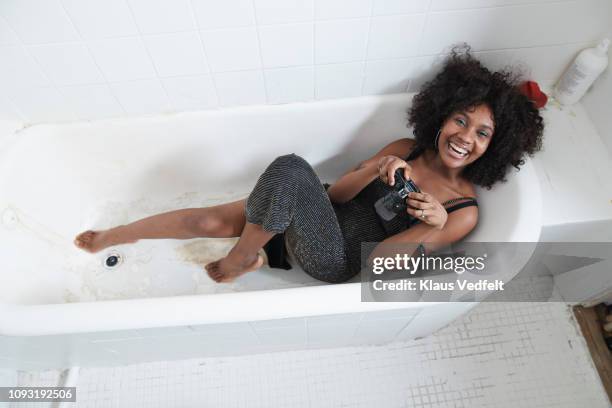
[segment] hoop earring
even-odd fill
[[[438,144],[441,131],[441,128],[440,131],[439,129],[435,138],[434,145],[435,151],[438,151]]]

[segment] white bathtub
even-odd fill
[[[275,350],[385,342],[427,335],[473,307],[475,303],[361,303],[359,281],[333,285],[314,280],[297,268],[287,271],[263,268],[230,284],[216,284],[205,275],[202,265],[225,254],[233,240],[149,240],[108,249],[94,255],[78,250],[72,244],[73,237],[83,229],[108,227],[166,210],[211,204],[245,197],[266,165],[278,155],[295,152],[310,162],[324,181],[330,181],[395,138],[412,136],[405,124],[406,110],[413,95],[407,94],[289,105],[253,107],[139,118],[28,127],[4,138],[0,147],[0,258],[4,264],[0,273],[0,366],[35,369],[79,365],[99,365],[211,355],[239,354]],[[534,167],[529,163],[491,191],[479,191],[481,217],[477,229],[468,237],[474,241],[538,241],[542,222],[540,191]],[[110,253],[120,254],[124,261],[112,270],[102,264]]]

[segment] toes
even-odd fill
[[[94,232],[92,231],[87,231],[80,234],[76,237],[74,241],[77,246],[82,247],[87,245],[90,244],[94,236]]]
[[[216,262],[212,262],[205,265],[205,269],[210,273],[213,273],[217,268],[218,261],[214,261]]]
[[[219,282],[223,275],[219,271],[219,261],[215,261],[205,265],[205,269],[207,270],[207,274],[208,274],[210,278],[217,282]]]

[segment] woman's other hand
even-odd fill
[[[409,179],[412,171],[412,167],[405,161],[396,156],[388,155],[380,158],[378,162],[378,171],[380,179],[384,182],[392,186],[395,184],[395,180],[394,175],[396,170],[400,168],[404,168],[404,178]]]
[[[442,204],[430,194],[422,192],[411,192],[408,196],[406,202],[408,206],[407,212],[414,217],[427,224],[441,230],[444,226],[448,218],[448,213]]]

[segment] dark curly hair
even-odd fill
[[[484,103],[489,106],[493,114],[495,129],[490,143],[484,154],[462,171],[462,176],[473,183],[490,189],[496,181],[506,181],[505,175],[510,164],[518,169],[525,162],[523,158],[525,153],[531,155],[542,148],[543,120],[534,104],[524,95],[518,89],[520,75],[506,70],[491,72],[470,54],[470,47],[465,44],[460,46],[455,46],[444,63],[442,71],[432,80],[424,84],[421,90],[413,99],[412,105],[408,112],[408,125],[412,126],[417,146],[422,150],[435,148],[435,139],[438,131],[449,116],[454,112],[467,109]]]

